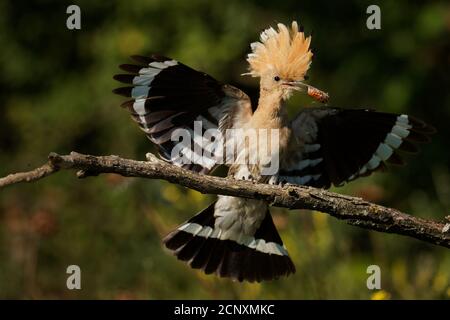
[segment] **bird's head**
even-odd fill
[[[261,90],[272,92],[281,92],[283,99],[288,99],[294,90],[305,91],[319,101],[325,100],[326,94],[304,83],[305,77],[311,63],[313,54],[310,49],[311,36],[306,37],[301,27],[300,31],[297,22],[293,21],[290,31],[284,24],[278,23],[278,31],[271,27],[263,31],[260,36],[260,42],[255,42],[251,44],[252,53],[248,54],[249,70],[246,74],[255,77],[260,77]],[[316,94],[320,93],[321,99],[310,94],[315,89]]]

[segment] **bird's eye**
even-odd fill
[[[280,77],[279,76],[275,76],[274,79],[274,80],[278,82],[280,79]]]

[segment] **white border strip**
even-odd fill
[[[267,242],[263,239],[255,239],[254,237],[242,235],[242,234],[238,237],[228,236],[224,237],[222,232],[218,228],[214,229],[208,226],[202,226],[196,223],[187,223],[182,226],[178,228],[178,230],[187,232],[195,236],[199,236],[205,238],[213,238],[223,240],[231,240],[237,242],[238,244],[246,246],[251,249],[267,254],[273,254],[281,256],[289,256],[286,248],[274,242]]]

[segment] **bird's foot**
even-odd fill
[[[280,179],[280,176],[276,175],[274,175],[269,179],[268,184],[272,185],[276,185],[282,187],[289,184],[286,180],[282,179]]]

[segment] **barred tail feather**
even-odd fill
[[[215,273],[222,277],[228,277],[240,281],[246,280],[250,282],[275,279],[295,272],[295,267],[289,256],[275,227],[268,210],[263,221],[253,237],[241,236],[230,239],[224,238],[220,229],[214,227],[214,203],[205,209],[165,237],[163,241],[166,247],[174,253],[179,260],[186,261],[192,268],[201,269],[207,274]]]

